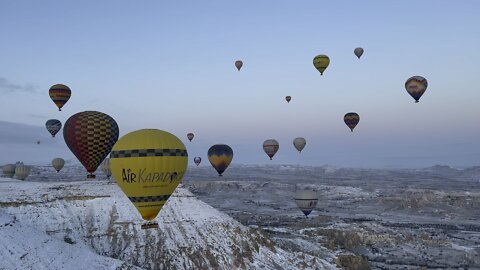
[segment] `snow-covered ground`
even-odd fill
[[[32,172],[32,176],[23,181],[7,178],[0,178],[0,254],[0,269],[134,269],[138,268],[151,269],[335,269],[333,253],[320,257],[301,252],[294,252],[283,249],[269,238],[269,234],[260,229],[245,226],[230,217],[199,200],[187,190],[179,187],[157,217],[159,229],[140,230],[142,220],[136,210],[117,186],[101,177],[92,181],[83,181],[83,170],[72,167],[58,174],[51,172],[51,168],[36,167]]]
[[[228,214],[248,226],[263,227],[278,245],[287,250],[297,251],[324,256],[330,251],[337,255],[336,262],[350,269],[363,269],[367,262],[373,269],[418,269],[422,267],[456,269],[463,268],[480,269],[480,172],[480,167],[458,169],[447,166],[435,166],[423,169],[368,169],[334,168],[330,166],[306,167],[291,165],[248,166],[234,165],[225,172],[223,177],[212,178],[212,169],[207,166],[191,169],[183,184],[202,200]],[[298,189],[308,189],[316,191],[320,196],[317,207],[306,220],[292,198]]]

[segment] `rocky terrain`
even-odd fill
[[[321,257],[297,251],[286,250],[271,239],[269,234],[260,228],[245,226],[230,217],[199,200],[186,189],[178,188],[157,217],[159,229],[141,230],[140,226],[143,222],[136,210],[117,186],[100,175],[94,180],[84,181],[82,169],[75,167],[68,168],[58,174],[51,171],[50,167],[36,167],[26,181],[4,178],[0,178],[0,257],[0,269],[335,269],[335,254],[328,251]]]
[[[212,178],[212,169],[207,166],[191,169],[184,185],[202,200],[230,215],[247,226],[262,228],[272,236],[276,244],[287,250],[319,256],[333,252],[337,255],[335,262],[346,269],[417,269],[421,268],[448,269],[475,269],[480,267],[480,167],[457,169],[446,166],[438,166],[422,169],[382,170],[334,168],[329,166],[307,167],[272,165],[274,166],[233,166],[221,177]],[[294,192],[299,189],[310,189],[319,192],[319,202],[315,211],[306,219],[293,202]]]

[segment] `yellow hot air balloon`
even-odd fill
[[[186,171],[188,162],[188,155],[185,146],[180,139],[168,132],[154,129],[142,129],[127,134],[120,138],[114,146],[110,155],[110,166],[111,172],[118,185],[133,204],[141,215],[144,220],[153,220],[181,181]],[[158,224],[154,222],[148,222],[142,225],[142,229],[151,228],[157,228]]]
[[[323,73],[329,65],[330,61],[329,57],[326,55],[317,55],[313,60],[313,64],[316,69],[323,75]]]

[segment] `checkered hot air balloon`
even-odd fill
[[[85,111],[72,115],[66,122],[63,131],[64,138],[67,145],[73,153],[83,165],[89,174],[86,178],[95,178],[94,173],[100,164],[110,152],[114,144],[117,142],[119,134],[119,129],[115,120],[108,115],[101,112],[93,111]]]

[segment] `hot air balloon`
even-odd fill
[[[15,169],[17,167],[13,164],[7,164],[2,167],[3,173],[6,177],[13,178],[15,174]]]
[[[101,112],[93,111],[85,111],[72,115],[66,122],[64,126],[63,133],[66,144],[86,169],[89,174],[86,178],[96,178],[93,173],[108,154],[117,140],[119,135],[119,131],[118,126],[114,119],[108,115]]]
[[[142,229],[153,228],[158,228],[158,224],[152,221],[157,215],[176,188],[181,181],[186,171],[188,162],[188,155],[185,146],[179,138],[168,132],[155,129],[142,129],[127,134],[120,138],[113,148],[110,157],[110,166],[112,174],[118,185],[133,204],[141,215],[144,220],[151,221],[142,225]]]
[[[202,157],[195,157],[194,160],[194,164],[195,162],[196,166],[200,166],[198,165],[200,164],[202,159],[200,158]]]
[[[360,58],[363,54],[364,53],[364,49],[360,47],[358,47],[354,49],[354,53],[358,58],[359,60]]]
[[[426,90],[428,86],[428,82],[427,81],[424,77],[420,76],[413,76],[406,81],[405,86],[406,89],[409,94],[415,99],[415,103],[418,103],[420,98],[424,93]]]
[[[271,161],[274,155],[275,155],[279,148],[279,144],[276,140],[272,139],[269,139],[263,142],[263,148],[265,152],[270,158]]]
[[[323,73],[328,66],[330,62],[329,57],[325,55],[317,55],[313,60],[313,64],[316,69],[323,75]]]
[[[35,143],[39,144],[42,142],[38,141]]]
[[[194,134],[193,133],[189,133],[188,132],[187,137],[189,140],[190,141],[192,141],[193,137],[194,139]]]
[[[49,95],[52,100],[56,105],[58,108],[60,112],[62,110],[61,109],[69,99],[71,96],[71,91],[69,87],[65,85],[61,84],[56,84],[49,88]]]
[[[350,112],[350,113],[345,114],[344,119],[345,124],[351,129],[351,132],[353,132],[353,130],[359,122],[360,118],[358,114],[354,112]]]
[[[240,60],[237,60],[235,63],[235,65],[238,70],[239,72],[241,68],[242,68],[243,64],[244,63]]]
[[[295,201],[297,205],[300,209],[305,215],[307,217],[312,211],[316,206],[318,202],[318,196],[315,192],[307,190],[301,190],[303,191],[298,191],[295,195]]]
[[[64,159],[60,158],[54,158],[52,161],[52,165],[54,169],[58,172],[63,168],[65,163]]]
[[[55,137],[55,136],[61,128],[62,126],[61,122],[59,120],[55,119],[51,119],[47,121],[46,124],[47,131],[53,136],[51,137]]]
[[[15,175],[17,179],[21,180],[25,180],[28,176],[30,173],[30,167],[23,164],[19,164],[21,165],[16,166],[15,171]]]
[[[287,102],[288,104],[290,102],[291,98],[291,96],[286,96],[285,99]]]
[[[231,162],[233,158],[233,151],[231,147],[227,145],[223,144],[217,144],[210,147],[207,154],[208,154],[208,158],[211,164],[217,171],[220,177],[222,174],[227,168]]]
[[[110,160],[109,158],[105,158],[103,162],[101,164],[101,169],[107,177],[107,179],[110,179],[111,173],[110,164]]]
[[[306,140],[304,138],[300,137],[293,139],[293,144],[295,148],[299,151],[300,154],[301,152],[305,146],[306,144]]]

